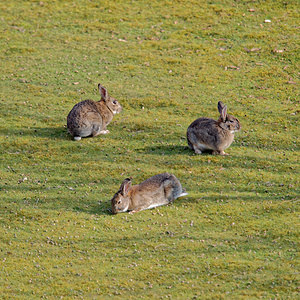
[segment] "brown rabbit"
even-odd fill
[[[100,134],[106,134],[110,132],[106,128],[113,118],[114,114],[121,113],[122,107],[117,100],[109,96],[107,91],[105,87],[98,83],[98,88],[101,96],[101,100],[96,102],[92,100],[86,100],[78,103],[74,106],[70,112],[67,117],[67,126],[69,133],[73,136],[74,140],[79,140],[83,137],[87,137],[90,136],[94,137]]]
[[[191,149],[195,151],[195,153],[200,154],[206,150],[213,150],[213,154],[228,155],[223,151],[230,146],[234,139],[234,133],[240,130],[241,126],[239,120],[232,116],[227,114],[227,106],[220,101],[218,103],[218,109],[220,114],[220,118],[217,121],[209,118],[200,118],[196,120],[188,127],[187,132],[187,138],[188,144]]]
[[[126,178],[122,183],[118,191],[111,200],[112,209],[112,213],[115,214],[122,212],[130,211],[132,213],[151,208],[168,204],[177,198],[188,194],[183,190],[181,185],[178,179],[172,174],[167,173],[163,173],[151,177],[146,180],[140,184],[132,186],[130,178]]]

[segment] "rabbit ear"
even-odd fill
[[[122,195],[125,196],[126,196],[131,186],[131,178],[126,178],[122,183],[120,189]]]
[[[98,86],[99,92],[101,96],[101,100],[102,98],[105,102],[106,101],[108,94],[106,88],[104,87],[99,83]]]
[[[220,116],[223,122],[227,121],[226,120],[227,114],[227,106],[222,103],[224,102],[219,101],[218,104],[218,110],[220,114]]]

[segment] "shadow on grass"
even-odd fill
[[[2,129],[0,131],[0,135],[12,137],[10,136],[21,136],[40,137],[45,138],[56,139],[71,140],[71,136],[68,133],[66,128],[62,127],[49,127],[43,128],[34,127],[30,128]]]
[[[16,180],[16,184],[12,185],[7,183],[3,184],[0,184],[0,193],[3,192],[2,204],[16,203],[22,206],[33,206],[41,209],[66,210],[98,215],[111,215],[111,208],[109,200],[99,201],[101,202],[96,201],[92,202],[82,198],[83,193],[76,189],[70,189],[68,184],[62,186],[56,187],[43,183],[33,186],[22,183],[18,184]]]
[[[138,147],[137,152],[141,153],[142,152],[149,154],[164,155],[172,155],[183,154],[194,155],[194,152],[186,146],[178,145],[155,145],[151,146],[148,146],[143,148],[139,148]]]
[[[154,145],[152,146],[148,146],[143,148],[139,148],[138,147],[137,152],[141,153],[142,152],[149,154],[164,155],[172,155],[179,154],[192,156],[199,157],[219,157],[224,158],[228,156],[214,155],[212,154],[213,150],[205,150],[201,155],[197,154],[187,146],[179,145]],[[229,154],[229,158],[232,157],[236,157],[238,156],[230,155],[230,150],[225,152]]]
[[[72,209],[75,211],[91,214],[96,215],[103,215],[101,216],[109,215],[113,215],[111,209],[110,202],[106,201],[108,202],[102,203],[103,202],[99,203],[99,202],[94,203],[88,207],[82,207],[76,206]]]

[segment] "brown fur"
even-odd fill
[[[218,108],[220,113],[220,117],[217,121],[209,118],[200,118],[191,123],[187,130],[187,139],[189,147],[193,150],[198,154],[200,154],[206,150],[212,150],[214,154],[226,155],[227,154],[223,151],[230,146],[234,139],[234,132],[238,131],[241,127],[240,123],[238,119],[232,116],[227,114],[227,107],[220,101],[218,104]]]
[[[171,202],[177,198],[186,194],[183,189],[178,179],[172,174],[164,173],[153,176],[149,178],[143,182],[137,185],[131,186],[131,179],[128,178],[124,180],[118,192],[114,196],[111,200],[112,207],[112,211],[114,214],[127,211],[135,212],[167,204]]]
[[[75,138],[79,139],[82,137],[92,136],[92,137],[96,136],[100,134],[105,134],[109,132],[106,128],[113,118],[113,114],[121,112],[122,108],[118,101],[108,95],[107,91],[104,87],[99,84],[98,86],[101,96],[101,100],[96,102],[92,100],[87,100],[77,103],[72,109],[68,115],[67,120],[67,126],[69,133]]]

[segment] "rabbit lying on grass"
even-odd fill
[[[122,183],[118,191],[111,200],[112,208],[112,213],[115,214],[122,212],[130,211],[130,213],[134,213],[139,211],[156,207],[168,204],[177,198],[183,196],[188,195],[182,187],[178,179],[172,174],[167,173],[163,173],[151,177],[146,180],[140,184],[132,186],[130,178],[126,178]]]
[[[117,100],[109,96],[107,91],[105,87],[98,83],[98,88],[101,96],[101,100],[96,102],[92,100],[86,100],[78,103],[74,106],[70,112],[67,117],[67,127],[69,132],[73,137],[77,141],[84,137],[90,136],[94,137],[100,134],[106,134],[110,132],[106,128],[111,121],[114,115],[121,112],[122,107]]]
[[[213,150],[213,154],[228,155],[223,151],[230,146],[234,139],[234,133],[240,130],[241,126],[239,120],[232,116],[227,114],[227,106],[220,101],[218,103],[218,109],[220,114],[220,118],[217,121],[213,119],[209,118],[200,118],[196,120],[188,127],[187,132],[187,138],[188,144],[191,149],[195,151],[195,153],[200,154],[206,150]]]

